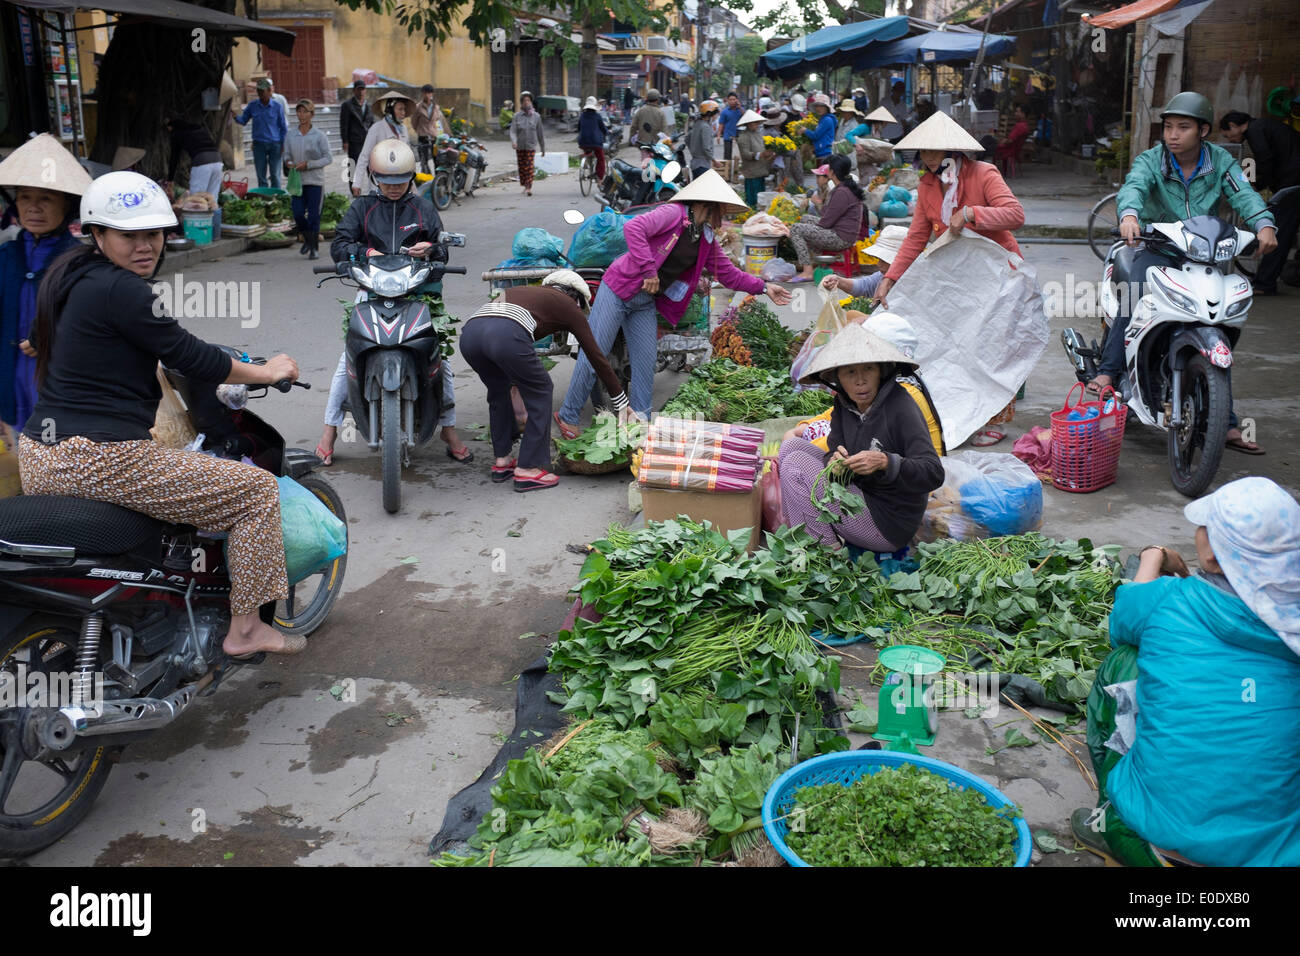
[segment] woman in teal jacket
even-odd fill
[[[1178,553],[1161,547],[1144,548],[1135,582],[1119,586],[1109,624],[1113,651],[1099,670],[1088,703],[1088,742],[1098,780],[1098,811],[1076,810],[1072,822],[1075,834],[1089,849],[1133,866],[1187,861],[1212,866],[1300,866],[1300,698],[1300,504],[1270,479],[1249,476],[1187,505],[1184,515],[1195,525],[1200,574],[1191,577]]]

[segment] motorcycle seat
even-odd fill
[[[105,502],[73,497],[23,495],[0,500],[0,539],[15,545],[35,545],[71,547],[81,554],[116,555],[128,553],[152,541],[156,542],[170,525],[141,513]]]
[[[623,160],[615,159],[613,163],[614,168],[618,169],[622,173],[640,175],[642,168],[638,165],[634,165]]]

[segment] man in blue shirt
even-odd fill
[[[259,187],[280,188],[280,167],[284,141],[288,130],[286,117],[280,105],[272,99],[270,82],[261,78],[256,84],[258,99],[248,104],[241,115],[235,118],[236,122],[242,125],[252,120],[253,152]]]
[[[724,159],[729,161],[732,157],[733,142],[737,132],[737,122],[745,111],[736,92],[732,91],[726,96],[726,107],[720,112],[719,119],[724,146]]]

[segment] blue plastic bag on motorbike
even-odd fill
[[[562,262],[561,255],[563,248],[563,240],[538,227],[528,227],[517,232],[514,238],[512,248],[512,257],[516,260],[521,260],[534,267],[551,266],[560,266]]]
[[[288,583],[292,585],[321,570],[347,552],[347,532],[344,523],[313,493],[291,478],[278,477],[282,531]]]
[[[606,208],[583,223],[571,241],[568,256],[576,268],[604,268],[610,266],[614,260],[628,250],[623,230],[629,218]]]

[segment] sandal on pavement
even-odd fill
[[[1225,447],[1241,453],[1256,456],[1265,454],[1265,451],[1256,443],[1246,441],[1241,437],[1225,439]]]
[[[328,466],[332,465],[333,451],[326,452],[321,444],[318,443],[315,450],[316,457],[320,459],[322,466]]]
[[[232,661],[245,662],[255,661],[260,655],[269,654],[276,654],[289,655],[301,653],[307,648],[308,643],[305,637],[295,634],[283,634],[283,647],[277,650],[268,648],[242,655],[227,655]]]
[[[502,483],[509,480],[514,477],[515,470],[517,463],[517,459],[511,459],[509,464],[504,466],[498,466],[494,464],[491,468],[490,475],[492,481],[496,483]]]
[[[520,493],[556,487],[559,477],[543,470],[540,475],[530,478],[514,477],[514,490]]]
[[[466,446],[462,448],[462,453],[458,455],[449,447],[446,449],[446,453],[449,458],[461,463],[468,463],[473,461],[473,452]]]
[[[1099,385],[1099,380],[1102,376],[1098,375],[1085,385],[1085,390],[1087,393],[1099,396],[1102,389],[1109,387],[1115,390],[1115,382],[1108,374],[1106,377],[1111,380],[1105,385]]]
[[[570,440],[577,438],[580,434],[579,430],[563,422],[560,418],[557,411],[553,415],[554,420],[561,433],[565,439]]]
[[[1006,437],[1005,433],[991,429],[987,429],[977,432],[971,442],[972,447],[986,447],[994,445],[1005,439]]]

